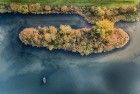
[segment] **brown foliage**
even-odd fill
[[[87,55],[93,53],[108,51],[109,51],[115,48],[119,48],[124,46],[128,41],[129,39],[127,33],[120,29],[114,29],[115,31],[109,35],[107,37],[106,35],[106,40],[104,40],[100,37],[91,36],[92,33],[97,32],[93,29],[89,29],[85,28],[81,29],[73,29],[69,26],[65,25],[61,25],[60,28],[52,27],[54,26],[47,27],[29,28],[24,29],[20,34],[19,36],[21,40],[23,43],[39,47],[46,47],[51,50],[54,49],[63,49],[75,52],[79,52],[82,55]]]

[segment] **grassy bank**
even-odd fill
[[[118,5],[116,6],[120,5],[118,6],[123,5],[131,5],[135,4],[140,0],[0,0],[0,3],[10,3],[14,2],[23,3],[42,3],[40,4],[44,3],[50,5],[70,5],[85,6],[97,5],[102,6],[111,6]]]

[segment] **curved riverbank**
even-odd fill
[[[8,4],[0,5],[0,12],[3,13],[7,13],[7,12],[11,13],[15,13],[30,14],[30,13],[35,14],[44,14],[55,13],[59,14],[63,13],[70,14],[76,14],[80,15],[86,19],[90,23],[94,24],[95,21],[103,19],[108,19],[114,22],[117,21],[121,20],[126,21],[138,21],[139,15],[139,9],[138,5],[134,4],[130,5],[126,5],[110,7],[94,6],[78,6],[70,5],[56,6],[52,6],[45,4],[33,3],[27,4],[15,3],[12,3]]]

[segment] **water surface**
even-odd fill
[[[46,15],[32,15],[10,14],[0,14],[0,94],[139,94],[140,90],[140,63],[139,65],[140,59],[140,42],[139,44],[140,36],[140,22],[130,23],[125,23],[119,22],[117,25],[123,28],[130,36],[130,42],[125,48],[113,51],[108,53],[98,54],[94,54],[87,56],[81,56],[77,53],[67,52],[68,51],[58,50],[50,51],[44,48],[39,49],[35,47],[26,46],[19,41],[18,35],[23,28],[32,26],[43,25],[52,25],[59,26],[60,24],[64,24],[71,25],[73,28],[90,27],[91,25],[79,15],[52,15],[54,14]],[[46,77],[48,83],[44,84],[42,82],[42,77]]]

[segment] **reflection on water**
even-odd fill
[[[73,53],[61,50],[50,51],[44,48],[39,49],[37,48],[23,45],[18,38],[18,34],[24,27],[40,25],[41,24],[54,25],[59,26],[60,22],[64,24],[69,24],[76,28],[84,27],[89,25],[82,17],[75,15],[68,15],[58,16],[52,15],[54,16],[37,15],[39,16],[31,15],[33,16],[28,15],[28,16],[17,14],[12,15],[10,14],[6,14],[4,15],[0,15],[0,93],[5,94],[47,94],[45,93],[52,94],[139,94],[140,90],[139,88],[140,86],[140,65],[138,64],[140,59],[140,42],[139,44],[140,36],[140,31],[139,33],[140,27],[140,22],[134,23],[118,23],[118,25],[126,30],[130,35],[130,42],[128,46],[123,49],[113,51],[108,53],[100,54],[93,54],[89,56],[81,56],[78,54]],[[42,81],[43,77],[47,78],[46,79],[46,85]]]

